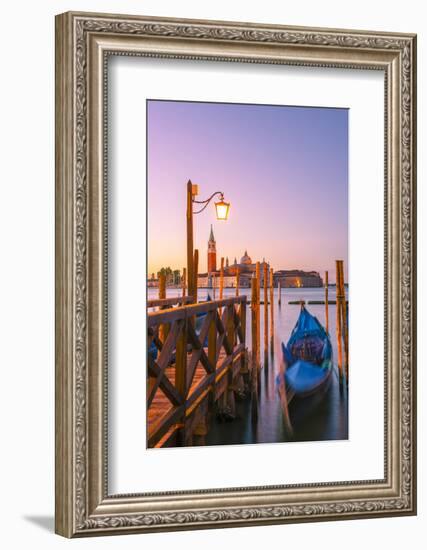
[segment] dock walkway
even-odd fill
[[[195,444],[197,437],[206,435],[215,407],[233,413],[235,392],[241,392],[244,386],[243,377],[247,374],[246,349],[246,296],[188,305],[187,300],[180,300],[184,305],[148,313],[147,325],[148,339],[147,406],[147,447],[182,446]],[[157,300],[156,307],[162,306],[162,302]]]

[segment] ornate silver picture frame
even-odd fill
[[[416,514],[416,36],[410,34],[288,27],[229,22],[203,21],[69,12],[56,17],[56,510],[56,533],[67,537],[208,528],[407,515]],[[112,56],[133,56],[241,63],[260,64],[298,65],[302,67],[362,69],[384,73],[385,277],[384,478],[361,481],[347,481],[151,493],[111,494],[108,489],[107,308],[106,184],[107,172],[107,59]]]

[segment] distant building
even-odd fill
[[[219,288],[219,280],[220,276],[218,271],[216,273],[209,275],[209,277],[207,273],[203,273],[198,275],[198,288],[212,288],[215,286],[216,290]],[[224,287],[229,288],[235,288],[236,284],[236,276],[224,276]]]
[[[282,288],[323,287],[323,281],[318,272],[314,271],[307,272],[300,270],[279,270],[274,273],[274,286],[278,286],[279,280]]]
[[[236,257],[234,262],[231,266],[227,257],[225,262],[224,271],[224,287],[235,288],[236,284],[236,275],[239,271],[239,286],[249,288],[251,285],[250,279],[253,277],[256,270],[256,263],[252,263],[252,260],[246,249],[238,264]],[[212,269],[216,264],[216,243],[213,236],[213,231],[211,226],[211,232],[208,244],[208,272],[198,274],[198,287],[205,288],[219,287],[220,269]],[[261,276],[261,284],[263,280],[263,271],[265,262],[260,262]]]
[[[254,275],[256,271],[256,264],[249,255],[247,249],[238,263],[235,257],[234,263],[230,265],[228,257],[226,257],[224,269],[224,287],[233,288],[236,284],[236,274],[239,273],[239,285],[247,288],[251,286],[251,279]],[[313,271],[307,272],[295,269],[293,270],[281,270],[274,272],[274,286],[277,287],[280,280],[281,288],[323,287],[323,281],[318,272]],[[208,242],[207,257],[207,264],[208,268],[207,273],[198,273],[198,288],[206,288],[219,287],[219,283],[220,271],[217,267],[217,254],[216,243],[211,224],[211,229]],[[260,284],[263,285],[264,266],[270,267],[268,263],[263,260],[260,264]]]

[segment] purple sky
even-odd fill
[[[329,270],[331,281],[335,281],[335,259],[343,259],[347,274],[348,244],[348,109],[339,109],[161,101],[149,100],[148,106],[148,274],[155,273],[164,266],[180,269],[186,265],[186,182],[190,179],[199,185],[199,199],[205,199],[218,189],[224,192],[225,200],[231,202],[228,222],[217,221],[213,204],[194,218],[194,246],[199,249],[199,272],[207,271],[207,242],[212,222],[217,245],[217,258],[228,256],[231,264],[236,256],[238,261],[246,248],[253,261],[266,259],[275,270],[297,268],[320,271]]]

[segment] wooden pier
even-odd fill
[[[178,306],[149,312],[147,318],[148,369],[147,376],[147,447],[182,446],[197,444],[197,437],[203,437],[209,429],[211,417],[215,410],[233,417],[235,392],[242,394],[244,390],[244,376],[248,374],[246,342],[246,296],[237,296],[231,298],[189,305],[186,297],[168,300],[151,300],[152,307]],[[164,341],[160,337],[166,333]]]

